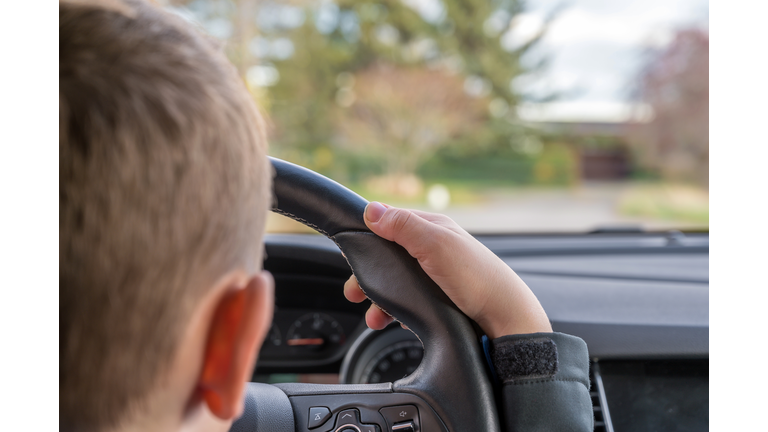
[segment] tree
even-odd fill
[[[636,127],[633,134],[633,142],[641,162],[646,168],[657,172],[664,178],[672,180],[695,182],[708,187],[709,137],[709,50],[709,34],[699,29],[686,29],[678,32],[668,47],[651,55],[640,76],[638,94],[641,100],[652,107],[654,115],[650,122]]]
[[[353,85],[342,88],[338,97],[348,99],[338,101],[347,108],[338,111],[335,124],[341,136],[342,145],[351,152],[365,152],[379,157],[385,163],[386,173],[398,175],[413,175],[418,167],[438,148],[449,140],[479,126],[486,117],[485,100],[470,96],[465,92],[462,77],[439,69],[416,68],[377,63],[361,71],[354,76]]]

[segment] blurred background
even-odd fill
[[[709,68],[708,2],[704,0],[407,0],[375,1],[167,0],[160,2],[222,41],[226,51],[269,120],[270,154],[306,166],[341,182],[370,200],[446,213],[471,233],[554,232],[587,232],[597,230],[708,230],[709,220]],[[267,229],[274,232],[301,231],[305,228],[274,214]]]

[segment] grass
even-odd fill
[[[708,225],[709,221],[709,195],[708,190],[694,186],[681,184],[655,183],[638,183],[627,188],[620,198],[618,205],[619,212],[625,215],[646,217]]]

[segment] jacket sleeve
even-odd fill
[[[592,432],[594,425],[593,409],[589,389],[589,358],[586,344],[581,338],[561,333],[536,333],[532,334],[501,336],[490,343],[489,354],[498,383],[502,385],[500,414],[505,432],[557,431]]]

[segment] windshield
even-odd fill
[[[709,217],[708,170],[708,0],[574,0],[566,2],[551,0],[446,0],[354,1],[176,0],[167,6],[225,42],[225,49],[269,119],[270,154],[307,167],[339,181],[370,200],[447,214],[472,233],[579,232],[622,230],[707,230]],[[304,231],[302,226],[274,214],[267,225],[271,232]]]

